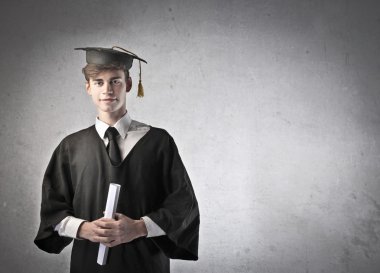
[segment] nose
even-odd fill
[[[104,83],[104,93],[113,93],[113,91],[112,84],[108,83]]]

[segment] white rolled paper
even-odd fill
[[[121,186],[119,184],[111,183],[110,184],[109,189],[106,206],[104,216],[104,218],[109,218],[114,219],[114,217],[116,210]],[[105,265],[107,261],[108,251],[108,247],[100,243],[99,245],[99,249],[98,253],[97,262],[100,265]]]

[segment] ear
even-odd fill
[[[86,91],[88,95],[91,95],[91,90],[89,81],[86,81],[85,88],[86,86]]]
[[[129,92],[131,89],[132,85],[132,81],[131,77],[128,77],[126,81],[126,92]]]

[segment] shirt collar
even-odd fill
[[[117,121],[113,126],[124,140],[126,136],[132,121],[128,113],[127,113]],[[97,117],[95,123],[95,127],[97,132],[102,139],[104,139],[105,133],[109,126],[108,124],[102,121]]]

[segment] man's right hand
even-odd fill
[[[97,242],[95,240],[96,233],[95,231],[97,227],[95,223],[93,222],[84,221],[79,227],[77,237],[80,239],[85,239],[89,240],[93,242]]]

